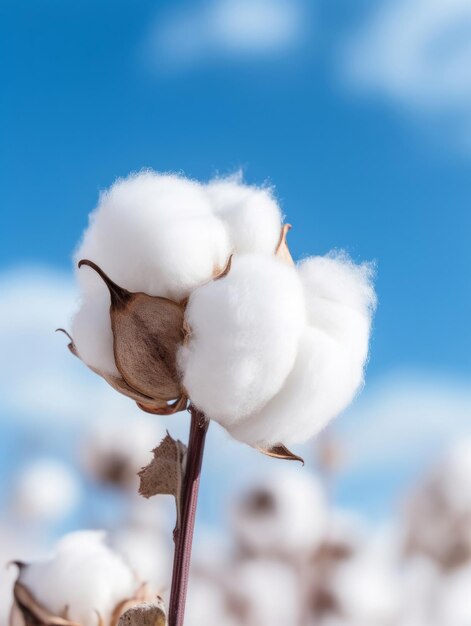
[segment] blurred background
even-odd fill
[[[272,183],[292,228],[289,241],[295,259],[343,247],[356,260],[376,261],[379,304],[365,388],[352,407],[312,444],[296,451],[306,458],[305,468],[284,465],[232,441],[213,423],[205,462],[188,621],[189,625],[215,624],[335,626],[471,626],[471,288],[471,0],[198,0],[175,2],[1,0],[0,5],[1,92],[0,375],[0,562],[43,555],[63,533],[82,528],[109,528],[114,545],[165,595],[171,568],[172,501],[138,501],[135,474],[168,428],[174,437],[187,438],[187,413],[166,420],[142,415],[68,354],[65,338],[53,330],[67,324],[77,302],[70,257],[101,191],[119,177],[145,167],[178,172],[203,180],[241,170],[249,184]],[[5,626],[13,571],[0,571],[0,625]]]

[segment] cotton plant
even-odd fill
[[[312,474],[296,472],[293,468],[279,468],[268,475],[262,476],[239,495],[232,507],[232,524],[237,544],[243,554],[272,557],[278,555],[282,558],[309,559],[321,543],[325,534],[328,522],[328,512],[325,494],[320,481]]]
[[[446,571],[459,567],[471,559],[471,441],[464,439],[451,447],[442,460],[429,473],[409,498],[404,521],[404,541],[406,553],[412,556],[421,555],[428,557]]]
[[[169,626],[182,626],[194,519],[205,437],[210,421],[218,422],[232,437],[266,454],[287,459],[299,458],[287,447],[307,441],[348,405],[363,383],[375,297],[370,264],[355,265],[343,252],[308,258],[295,265],[286,242],[289,225],[284,223],[272,189],[246,186],[240,177],[217,179],[204,184],[180,176],[145,171],[120,180],[102,194],[75,255],[82,302],[71,324],[70,351],[115,389],[135,401],[142,410],[152,414],[169,415],[188,408],[192,416],[188,447],[169,438],[155,450],[153,462],[141,477],[141,492],[147,497],[159,493],[173,493],[177,503],[174,571],[169,612]]]
[[[141,582],[125,560],[107,545],[105,533],[98,531],[78,531],[62,538],[51,555],[45,559],[29,563],[17,562],[19,573],[13,592],[14,600],[10,617],[10,626],[29,626],[33,624],[45,625],[77,626],[116,626],[121,616],[128,608],[149,599],[146,585]]]
[[[161,426],[149,416],[143,414],[126,418],[116,418],[110,415],[99,415],[86,429],[80,440],[78,448],[78,458],[81,467],[90,478],[103,485],[115,486],[125,490],[136,489],[138,472],[146,463],[149,451],[149,443],[163,437],[164,432]]]

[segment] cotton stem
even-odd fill
[[[205,440],[209,422],[202,413],[190,405],[191,423],[187,455],[186,468],[182,491],[181,514],[181,520],[179,526],[175,529],[174,538],[175,547],[171,590],[168,619],[169,626],[183,626],[191,555],[192,543],[198,498],[199,487]]]

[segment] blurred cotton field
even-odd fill
[[[388,521],[374,524],[356,511],[334,505],[329,494],[336,473],[325,451],[318,448],[305,467],[287,463],[267,468],[250,482],[227,490],[225,524],[217,529],[200,521],[194,562],[192,566],[186,623],[192,626],[211,624],[251,626],[465,626],[470,623],[469,588],[471,581],[471,542],[470,455],[471,439],[451,447],[402,498],[395,514]],[[116,480],[116,472],[103,471],[116,458],[128,469],[146,461],[146,450],[139,459],[138,446],[125,453],[117,433],[130,424],[139,432],[152,432],[154,419],[145,417],[135,421],[111,423],[102,429],[86,425],[70,468],[59,462],[40,460],[22,470],[3,516],[0,547],[2,567],[0,625],[8,625],[13,583],[18,574],[16,562],[21,562],[18,580],[42,606],[58,616],[68,607],[67,618],[86,626],[97,625],[97,611],[106,624],[113,624],[115,612],[140,595],[146,582],[146,598],[168,597],[171,571],[171,545],[172,511],[165,499],[139,500],[127,480]],[[101,490],[101,498],[120,497],[127,503],[111,522],[101,523],[102,530],[77,531],[63,535],[59,542],[45,531],[64,529],[63,521],[80,506],[80,490],[85,480]],[[83,528],[97,528],[97,521],[91,516],[82,517]],[[108,447],[103,449],[103,432],[108,433]],[[38,487],[46,477],[48,489]],[[13,612],[14,625],[19,617]]]

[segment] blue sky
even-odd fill
[[[471,113],[470,80],[458,72],[454,91],[441,78],[447,68],[429,73],[423,45],[409,43],[407,64],[381,68],[382,55],[392,59],[394,49],[374,50],[377,6],[373,2],[337,0],[293,1],[294,14],[284,0],[257,0],[263,19],[281,14],[282,20],[246,36],[247,19],[228,34],[211,17],[223,0],[211,2],[47,1],[3,0],[0,5],[1,119],[2,227],[0,231],[0,267],[6,272],[22,266],[69,273],[71,254],[99,192],[116,178],[143,167],[176,171],[202,179],[242,168],[249,183],[273,182],[288,219],[294,226],[289,239],[295,258],[343,247],[357,260],[377,260],[379,301],[367,385],[382,385],[392,371],[413,371],[432,380],[467,386],[471,372],[470,316],[471,218]],[[453,25],[461,16],[437,13],[437,20],[430,27],[440,42],[440,18]],[[420,0],[400,1],[420,20]],[[365,60],[378,62],[380,80]],[[465,58],[455,44],[453,60]],[[234,0],[227,0],[225,10],[232,15]],[[400,10],[387,24],[401,23]],[[64,321],[51,319],[51,328]]]

